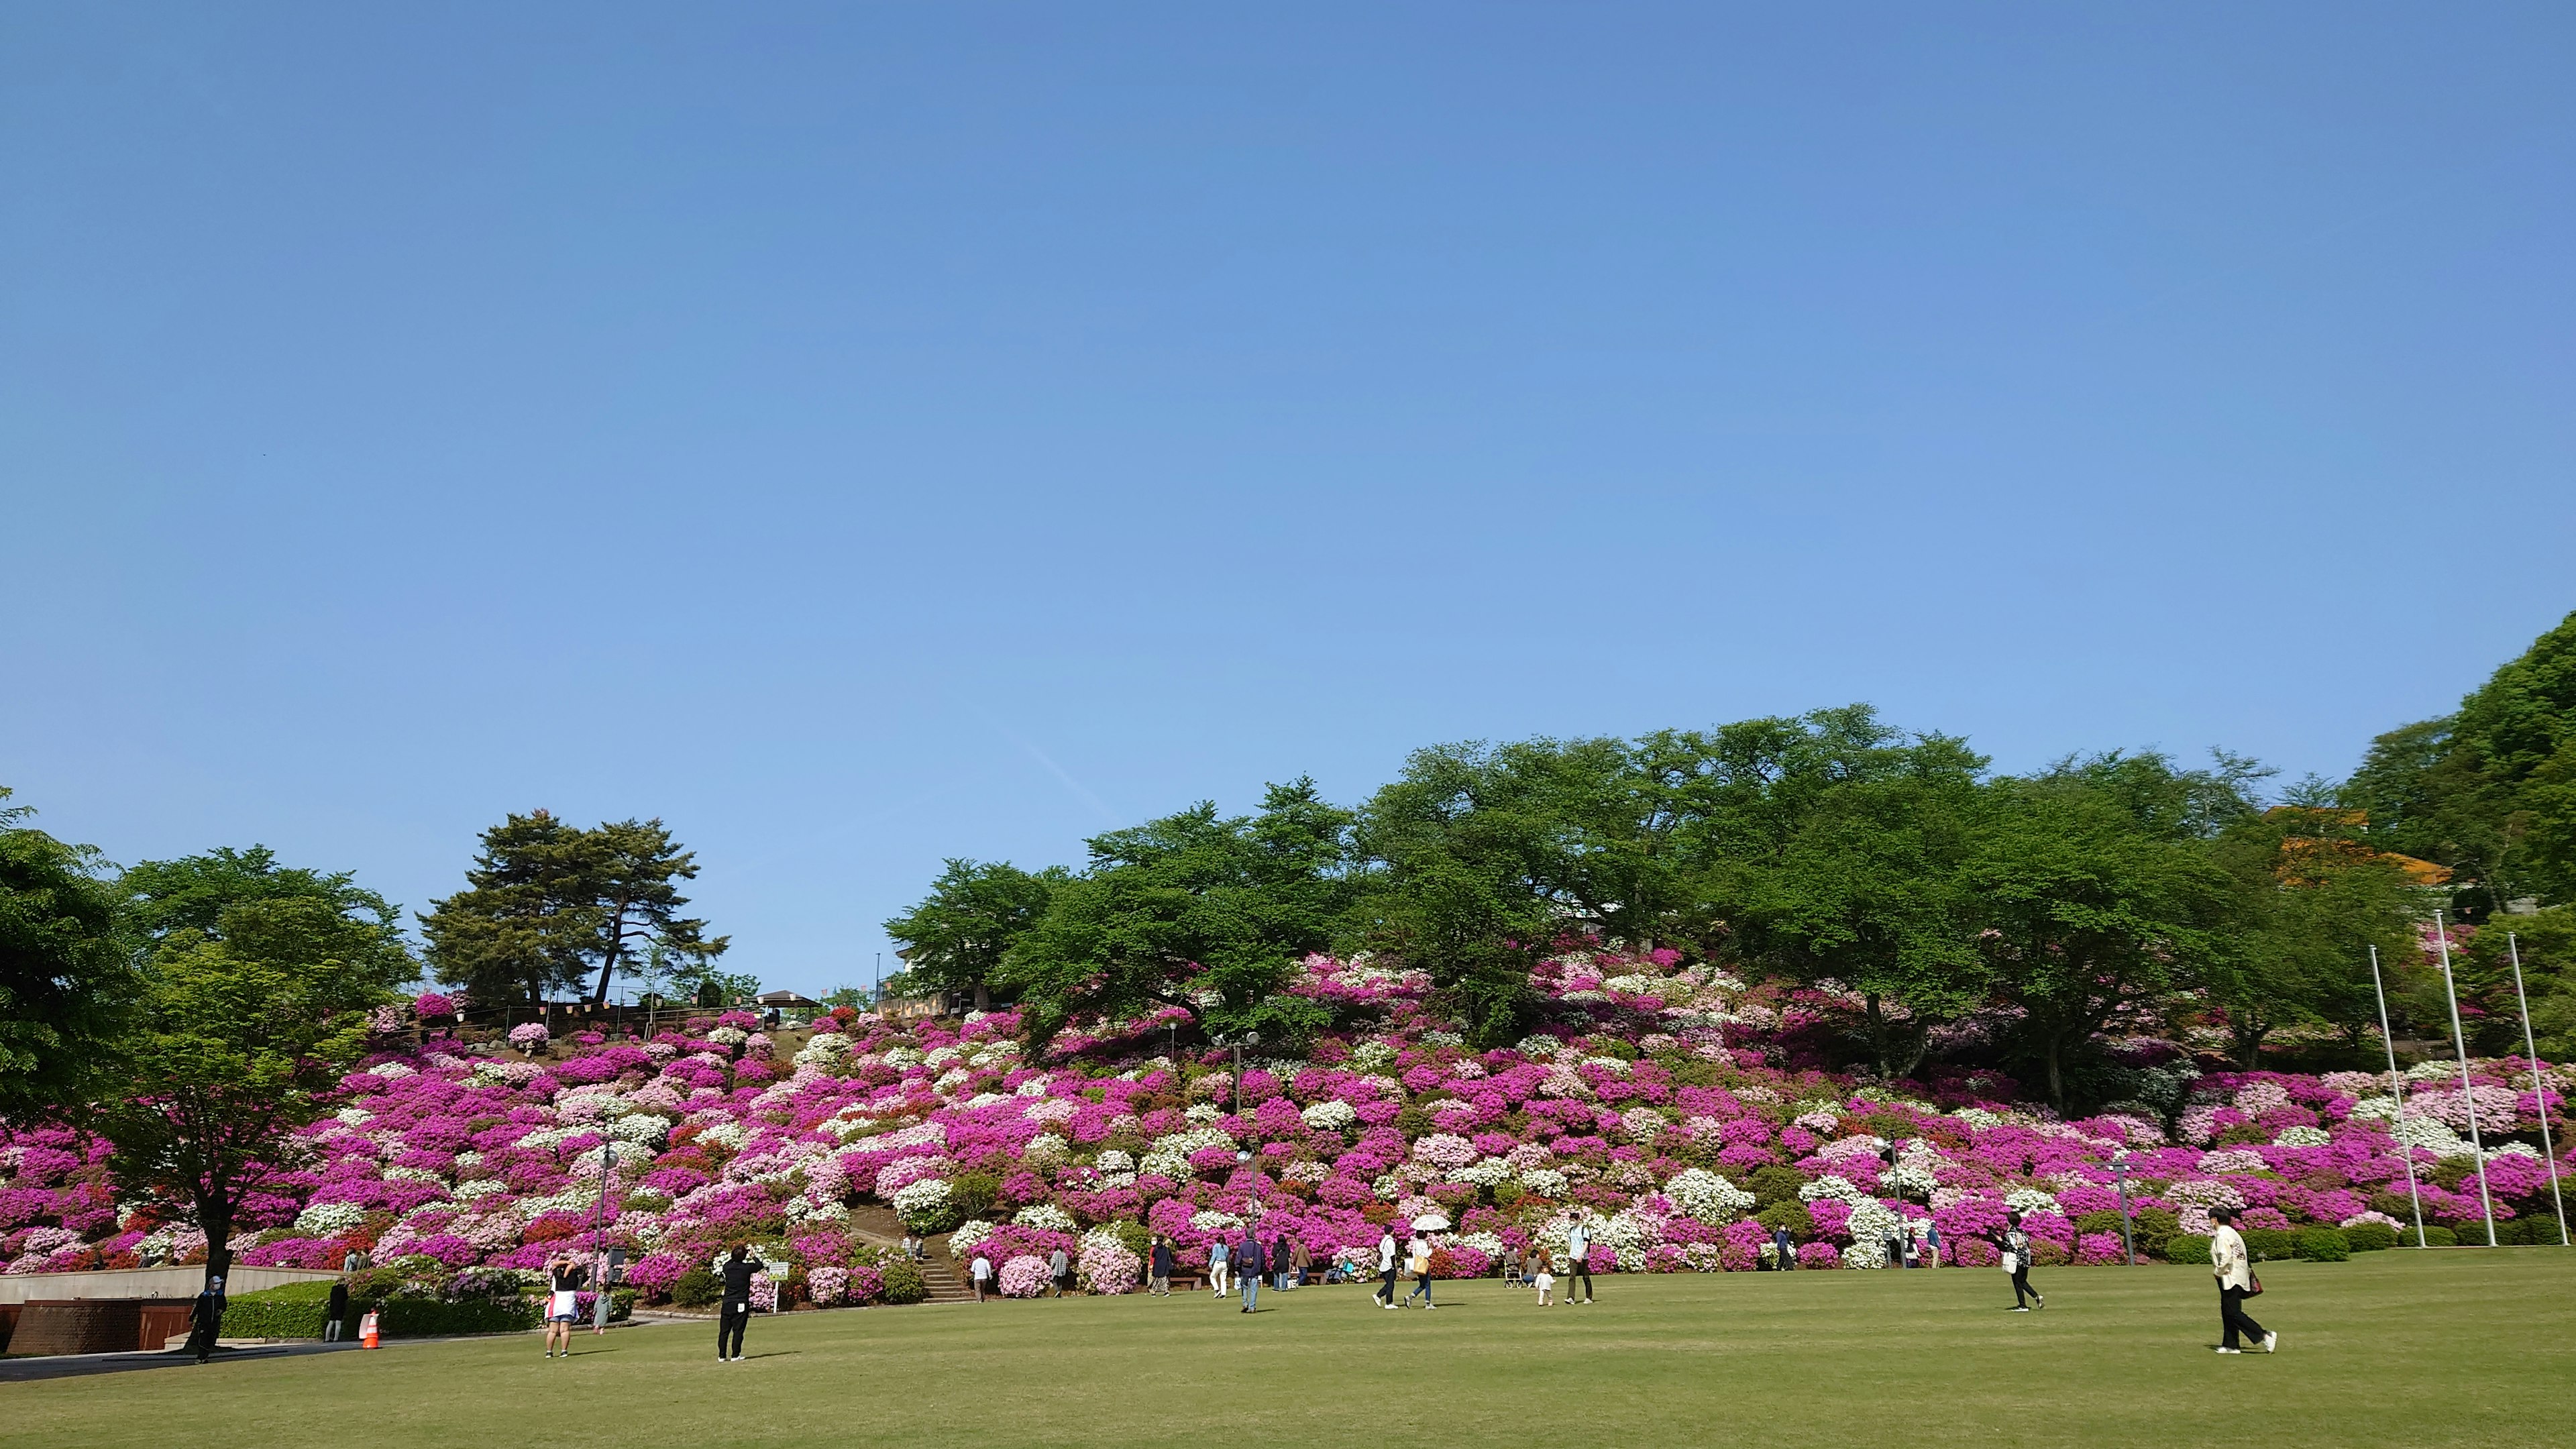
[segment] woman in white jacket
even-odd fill
[[[2222,1354],[2240,1354],[2239,1333],[2250,1335],[2268,1353],[2276,1351],[2279,1334],[2267,1331],[2244,1311],[2243,1300],[2251,1294],[2253,1279],[2250,1260],[2243,1238],[2234,1226],[2236,1209],[2221,1207],[2210,1214],[2216,1226],[2212,1236],[2210,1254],[2221,1297],[2222,1342],[2216,1351]]]

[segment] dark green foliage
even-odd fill
[[[987,1218],[993,1211],[1000,1191],[1000,1181],[994,1174],[981,1171],[960,1172],[951,1179],[949,1201],[959,1214],[959,1220]]]
[[[705,1267],[692,1267],[682,1272],[672,1285],[672,1301],[676,1306],[693,1309],[705,1307],[719,1303],[722,1293],[722,1282],[716,1273]]]
[[[2402,727],[2378,738],[2364,764],[2338,795],[2340,803],[2367,811],[2372,836],[2391,850],[2452,866],[2462,905],[2482,913],[2523,895],[2561,903],[2576,899],[2576,614],[2569,615],[2521,656],[2503,665],[2451,715]]]
[[[377,1304],[380,1334],[387,1337],[423,1337],[520,1332],[539,1327],[543,1316],[543,1300],[517,1297],[450,1300],[416,1297],[394,1297]]]
[[[593,1003],[604,1003],[615,975],[659,945],[658,961],[676,960],[703,966],[727,950],[729,938],[704,936],[705,921],[681,916],[687,902],[673,882],[694,879],[698,868],[659,820],[607,823],[585,831],[538,810],[487,829],[465,890],[438,903],[422,921],[431,966],[437,979],[488,1003],[539,999],[554,990],[587,991]]]
[[[884,1301],[890,1304],[908,1304],[921,1302],[927,1296],[927,1285],[917,1264],[897,1258],[878,1264],[884,1286]]]
[[[2348,1248],[2352,1252],[2382,1251],[2394,1247],[2400,1239],[2400,1233],[2384,1224],[2366,1222],[2342,1229]]]
[[[1399,1110],[1394,1122],[1395,1129],[1410,1141],[1436,1131],[1436,1121],[1424,1107],[1409,1104]]]
[[[2075,1222],[2076,1231],[2081,1235],[2100,1234],[2118,1235],[2123,1231],[2124,1221],[2120,1211],[2113,1209],[2082,1214]]]
[[[1766,1208],[1784,1202],[1796,1202],[1806,1178],[1794,1168],[1775,1163],[1758,1167],[1743,1180],[1743,1188],[1754,1196],[1758,1207]]]
[[[327,1302],[332,1283],[316,1281],[290,1284],[229,1297],[220,1330],[226,1338],[321,1338],[328,1320]],[[358,1310],[353,1300],[352,1313]]]
[[[2430,1248],[2453,1247],[2459,1244],[2459,1238],[2454,1228],[2436,1224],[2426,1224],[2423,1229],[2423,1246]],[[2413,1237],[2411,1229],[2404,1242],[2412,1243]]]
[[[21,823],[31,811],[4,805],[11,792],[0,786],[0,1118],[26,1120],[82,1101],[120,1026],[133,981],[131,951],[118,910],[118,892],[99,878],[100,861],[94,849],[66,844]]]
[[[1802,1202],[1793,1199],[1776,1202],[1756,1214],[1754,1219],[1768,1229],[1776,1230],[1784,1226],[1789,1228],[1794,1238],[1801,1242],[1812,1240],[1816,1231],[1807,1206]]]
[[[304,902],[320,908],[303,915],[328,935],[323,951],[361,967],[381,986],[390,988],[411,980],[418,966],[402,936],[401,910],[376,893],[356,886],[352,872],[329,873],[278,865],[267,847],[224,848],[172,861],[139,863],[122,872],[118,884],[129,897],[128,912],[138,932],[156,944],[184,931],[221,942],[275,916],[253,908],[266,903]]]
[[[1042,919],[1019,937],[1006,954],[1004,980],[1018,995],[1037,1048],[1075,1022],[1131,1018],[1177,1006],[1219,1041],[1257,1037],[1267,1047],[1293,1049],[1329,1024],[1329,1014],[1318,1002],[1279,991],[1300,958],[1330,947],[1359,889],[1348,844],[1351,816],[1322,802],[1308,779],[1269,788],[1260,815],[1222,819],[1211,804],[1089,840],[1090,868],[1058,886]]]
[[[1010,865],[951,858],[927,897],[907,914],[882,923],[887,936],[901,946],[906,969],[888,984],[897,992],[919,995],[941,992],[971,993],[976,1010],[990,1009],[992,984],[1001,978],[1004,958],[1010,947],[1042,917],[1057,888],[1070,877],[1061,867],[1032,874]]]
[[[2246,1245],[2249,1257],[2256,1261],[2274,1261],[2287,1259],[2296,1255],[2296,1234],[2290,1231],[2255,1228],[2240,1228],[2240,1233]]]
[[[2347,1260],[2352,1249],[2345,1232],[2327,1228],[2308,1228],[2295,1233],[2294,1252],[2298,1258],[2318,1262],[2341,1262]]]
[[[2166,1239],[2163,1249],[2163,1257],[2170,1263],[2207,1267],[2211,1265],[2210,1253],[2212,1239],[2206,1235],[2177,1233]]]

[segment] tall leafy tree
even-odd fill
[[[2172,994],[2202,986],[2223,966],[2235,902],[2232,880],[2208,852],[2208,836],[2253,808],[2243,796],[2244,766],[2227,760],[2216,771],[2182,771],[2157,754],[2066,761],[2038,777],[2000,782],[1992,824],[1963,874],[1985,925],[1979,941],[2000,997],[2022,1012],[2021,1046],[2043,1072],[2050,1102],[2068,1107],[2070,1072],[2098,1035],[2122,1020],[2149,1021]]]
[[[2537,1048],[2543,1059],[2562,1063],[2576,1056],[2576,905],[2560,905],[2532,913],[2492,918],[2454,957],[2457,986],[2473,1048],[2489,1054],[2520,1056],[2524,1051],[2520,1002],[2514,988],[2511,959],[2518,952]]]
[[[2215,845],[2215,858],[2233,877],[2238,894],[2231,952],[2209,981],[2242,1067],[2255,1070],[2264,1041],[2287,1024],[2331,1024],[2356,1046],[2377,1023],[2378,1000],[2369,972],[2370,952],[2376,947],[2390,973],[2401,971],[2415,954],[2414,923],[2429,911],[2427,887],[2408,869],[2414,862],[2374,849],[2362,838],[2359,811],[2284,805],[2229,826]]]
[[[1177,1006],[1215,1036],[1259,1035],[1272,1044],[1294,1041],[1320,1028],[1326,1015],[1314,1002],[1279,991],[1301,957],[1330,947],[1358,888],[1351,868],[1350,815],[1320,800],[1310,779],[1269,787],[1259,815],[1222,818],[1211,803],[1091,840],[1088,869],[1057,887],[1043,916],[1008,949],[1002,981],[1019,996],[1033,1044],[1041,1048],[1073,1023],[1129,1019]]]
[[[387,988],[412,980],[418,965],[402,932],[400,907],[355,883],[354,872],[327,872],[279,865],[270,849],[256,845],[244,851],[226,847],[170,861],[144,861],[125,869],[119,882],[128,897],[129,918],[151,944],[188,930],[217,941],[227,934],[226,916],[249,904],[290,899],[317,901],[327,913],[311,919],[330,922],[332,956],[365,969]]]
[[[1015,942],[1041,918],[1057,889],[1071,876],[1059,866],[1031,874],[1012,865],[951,858],[927,896],[908,913],[883,923],[888,937],[902,945],[906,968],[896,979],[897,989],[910,993],[952,992],[971,995],[976,1011],[991,1010],[993,983],[1000,978],[1004,957]]]
[[[1518,1041],[1534,1022],[1539,1002],[1530,980],[1556,930],[1539,901],[1452,857],[1434,852],[1395,866],[1374,895],[1364,938],[1368,945],[1430,975],[1439,1005],[1464,1024],[1474,1045],[1490,1049]]]
[[[178,1208],[208,1235],[210,1278],[229,1268],[228,1243],[245,1196],[301,1165],[294,1131],[332,1110],[331,1086],[364,1045],[367,1009],[389,1000],[378,963],[347,954],[353,936],[347,916],[316,896],[283,896],[233,903],[220,914],[220,936],[190,925],[167,932],[144,963],[131,1023],[85,1124],[112,1143],[111,1168],[124,1194]]]
[[[675,883],[697,877],[694,855],[680,848],[660,820],[616,822],[583,830],[538,809],[486,829],[466,890],[435,903],[434,912],[422,918],[430,964],[438,979],[486,1000],[543,1000],[550,991],[586,991],[593,1004],[606,1004],[614,977],[656,942],[672,958],[708,963],[728,949],[730,938],[705,936],[706,921],[681,915],[688,903]]]
[[[2366,811],[2371,835],[2385,849],[2438,862],[2460,873],[2461,905],[2479,916],[2526,895],[2549,901],[2576,901],[2576,614],[2571,614],[2518,657],[2502,666],[2451,715],[2405,726],[2381,736],[2340,796],[2343,803]]]
[[[1978,902],[1957,869],[1980,848],[1988,800],[1979,778],[1987,762],[1956,740],[1934,735],[1909,748],[1903,765],[1835,781],[1806,807],[1781,846],[1741,874],[1737,925],[1741,952],[1767,970],[1815,985],[1836,984],[1861,996],[1869,1054],[1882,1078],[1909,1076],[1920,1067],[1932,1028],[1985,1004],[1991,985],[1988,963],[1979,948]]]
[[[102,878],[99,856],[92,847],[67,844],[25,823],[33,811],[4,804],[12,792],[0,786],[0,1118],[23,1120],[72,1108],[81,1100],[119,1033],[133,993],[133,958],[115,889]]]
[[[1439,862],[1443,876],[1472,875],[1496,898],[1538,901],[1553,928],[1591,935],[1641,953],[1665,944],[1707,953],[1721,948],[1740,872],[1778,850],[1813,803],[1837,783],[1900,770],[1906,758],[1904,737],[1858,705],[1803,716],[1749,720],[1707,731],[1659,731],[1633,739],[1534,740],[1505,745],[1455,744],[1416,752],[1399,779],[1378,791],[1365,810],[1360,837],[1367,852],[1400,876]]]

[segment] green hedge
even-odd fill
[[[2210,1266],[2211,1238],[2205,1235],[2187,1234],[2176,1234],[2166,1240],[2163,1254],[2168,1262],[2184,1265]]]
[[[2341,1230],[2351,1251],[2359,1252],[2388,1250],[2401,1240],[2398,1232],[2381,1223],[2364,1222]]]
[[[927,1295],[927,1286],[918,1265],[897,1258],[879,1265],[884,1285],[884,1302],[891,1304],[909,1304],[921,1302]]]
[[[2241,1233],[2250,1257],[2255,1261],[2273,1261],[2291,1258],[2296,1255],[2296,1235],[2291,1231],[2254,1228],[2244,1228]]]
[[[722,1281],[714,1272],[705,1267],[693,1267],[680,1274],[673,1284],[672,1301],[678,1307],[693,1309],[715,1305],[722,1296]]]
[[[2346,1234],[2338,1230],[2326,1228],[2308,1228],[2295,1234],[2295,1254],[2301,1259],[2318,1262],[2343,1262],[2349,1257],[2351,1249]]]
[[[2458,1237],[2454,1230],[2445,1226],[2427,1224],[2423,1229],[2424,1245],[2428,1247],[2447,1247],[2458,1246]]]
[[[320,1338],[324,1334],[331,1283],[319,1281],[289,1284],[229,1298],[221,1327],[222,1336],[238,1338]]]
[[[526,1298],[468,1300],[453,1302],[435,1299],[396,1297],[378,1305],[380,1334],[389,1337],[418,1337],[517,1332],[540,1327],[543,1305],[541,1300]]]

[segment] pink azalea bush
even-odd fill
[[[1740,1271],[1757,1266],[1773,1220],[1791,1222],[1803,1266],[1882,1266],[1886,1236],[1922,1222],[1938,1227],[1946,1262],[1980,1267],[2015,1209],[2042,1263],[2119,1262],[2117,1157],[2138,1219],[2169,1232],[2205,1231],[2213,1207],[2242,1207],[2250,1225],[2288,1228],[2410,1221],[2404,1178],[2411,1162],[2428,1222],[2465,1227],[2481,1214],[2465,1129],[2474,1112],[2500,1219],[2548,1210],[2548,1172],[2533,1150],[2542,1112],[2564,1121],[2563,1072],[2539,1095],[2520,1061],[2475,1062],[2464,1094],[2455,1069],[2419,1072],[2399,1116],[2384,1073],[2234,1073],[2167,1042],[2125,1046],[2170,1095],[2069,1122],[2016,1100],[2011,1082],[1970,1071],[1880,1090],[1817,1068],[1809,1046],[1830,1002],[1743,986],[1676,960],[1580,952],[1540,966],[1547,1025],[1513,1047],[1477,1052],[1429,1007],[1427,979],[1369,964],[1310,958],[1292,989],[1343,1015],[1301,1058],[1251,1061],[1238,1085],[1229,1052],[1172,1050],[1165,1015],[1068,1033],[1032,1062],[1011,1011],[954,1021],[899,1020],[845,1009],[772,1039],[747,1012],[696,1017],[648,1042],[514,1029],[524,1059],[403,1032],[379,1037],[243,1210],[232,1246],[243,1262],[334,1268],[351,1248],[455,1270],[530,1271],[563,1246],[626,1248],[634,1287],[658,1301],[736,1242],[789,1269],[765,1288],[781,1302],[878,1303],[913,1270],[885,1259],[906,1221],[1002,1264],[1006,1294],[1061,1248],[1091,1292],[1131,1291],[1142,1233],[1167,1235],[1190,1266],[1253,1222],[1266,1245],[1285,1235],[1322,1261],[1373,1245],[1386,1225],[1443,1213],[1450,1272],[1487,1274],[1514,1252],[1559,1256],[1578,1221],[1594,1243],[1593,1271]],[[203,1259],[207,1244],[183,1222],[116,1198],[104,1146],[63,1127],[0,1126],[0,1271],[18,1274]]]

